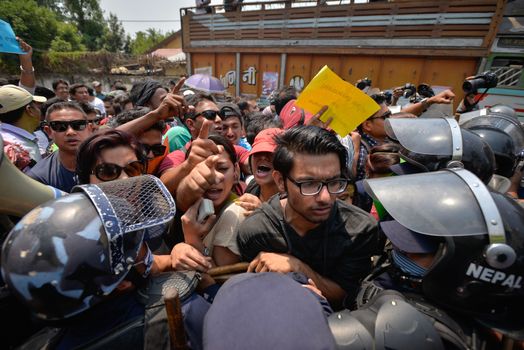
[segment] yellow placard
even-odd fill
[[[296,104],[300,107],[309,112],[315,114],[324,106],[328,106],[327,111],[319,118],[325,123],[331,116],[333,119],[329,127],[333,129],[336,133],[343,137],[352,131],[360,124],[380,109],[380,106],[372,99],[359,89],[342,79],[326,65],[317,74],[298,97]]]

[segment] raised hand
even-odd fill
[[[177,83],[172,89],[166,96],[163,100],[159,106],[155,111],[160,119],[165,119],[170,118],[176,116],[181,117],[190,110],[190,107],[186,105],[184,97],[179,93],[181,88],[185,82],[185,78],[181,78]]]

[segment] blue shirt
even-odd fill
[[[30,170],[26,174],[32,178],[46,185],[49,185],[65,192],[70,193],[72,188],[77,184],[76,173],[65,168],[61,163],[59,159],[58,150],[47,157],[41,160]]]

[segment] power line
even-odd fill
[[[180,19],[168,20],[121,20],[119,19],[120,22],[180,22]]]

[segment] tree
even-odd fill
[[[169,32],[164,35],[160,31],[152,28],[148,28],[145,32],[140,31],[136,33],[136,37],[131,44],[131,52],[134,54],[142,54],[146,52],[151,48],[162,41],[167,37],[173,33]]]
[[[123,50],[126,43],[125,31],[121,23],[118,19],[116,15],[112,13],[110,13],[108,21],[108,30],[105,39],[105,47],[108,51],[113,52],[119,52]]]
[[[64,11],[69,20],[76,25],[83,37],[83,44],[91,51],[95,51],[100,49],[103,47],[105,34],[107,29],[106,24],[103,18],[103,12],[100,7],[99,0],[62,0]]]
[[[60,22],[58,25],[58,31],[56,36],[51,43],[51,50],[54,51],[64,52],[75,51],[85,51],[86,47],[82,43],[82,37],[74,25],[69,23]]]

